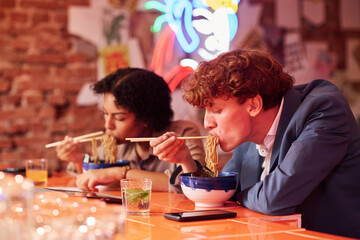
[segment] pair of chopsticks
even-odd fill
[[[96,132],[83,135],[79,136],[74,138],[74,140],[79,140],[79,142],[87,142],[92,141],[93,138],[97,139],[101,139],[100,135],[102,135],[105,133],[102,131],[98,131],[100,132]],[[45,145],[45,148],[48,148],[55,147],[61,144],[62,141],[60,141],[51,143]]]
[[[128,138],[124,139],[127,140],[131,142],[145,142],[150,141],[157,138],[153,137],[150,137],[152,138]],[[196,139],[203,139],[209,137],[207,136],[191,136],[187,137],[176,137],[179,139],[189,140]]]

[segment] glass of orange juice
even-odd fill
[[[37,159],[30,159],[26,160],[26,177],[34,181],[34,185],[44,185],[47,183],[48,173],[48,164],[47,159],[41,158]]]

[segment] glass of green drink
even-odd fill
[[[150,211],[151,190],[152,184],[151,179],[122,179],[121,184],[122,200],[126,210],[126,213],[132,215],[148,215]]]

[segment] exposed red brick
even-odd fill
[[[8,132],[10,134],[17,134],[26,133],[28,130],[28,124],[25,122],[19,123],[21,122],[17,122],[17,123],[10,124]]]
[[[10,138],[0,138],[0,148],[8,148],[12,147],[12,142]]]
[[[0,20],[3,21],[5,20],[6,16],[5,12],[0,9]]]
[[[4,80],[0,80],[0,93],[4,93],[9,91],[11,87],[11,83],[8,81]]]
[[[71,105],[76,105],[77,103],[77,95],[70,95],[68,96],[68,100],[70,104]]]
[[[49,20],[49,14],[45,12],[43,13],[34,13],[34,15],[32,17],[32,21],[34,25],[36,25],[42,23],[47,23]]]
[[[7,95],[2,96],[0,100],[3,105],[4,107],[4,105],[8,105],[15,106],[20,104],[21,96],[17,94],[10,94],[12,95],[7,94]]]
[[[17,52],[11,51],[13,52],[5,52],[7,53],[1,56],[2,59],[6,59],[8,63],[17,64],[22,64],[26,62],[27,55],[25,53],[21,52]],[[9,47],[10,49],[10,44]]]
[[[27,61],[30,63],[51,64],[64,64],[66,63],[66,59],[64,55],[60,54],[34,54],[29,56],[28,55]]]
[[[83,85],[82,83],[65,83],[67,82],[58,84],[58,88],[62,90],[69,91],[79,92],[79,91]]]
[[[69,133],[69,128],[67,124],[61,123],[57,123],[53,124],[50,128],[51,130],[49,131],[53,134],[61,134],[62,138],[60,139],[63,139],[65,135],[68,135]]]
[[[47,131],[48,121],[43,120],[45,119],[37,118],[36,121],[31,121],[28,125],[29,132],[31,132],[32,136],[37,136],[35,137],[44,136],[49,137],[49,132]],[[40,119],[41,121],[38,120]]]
[[[64,93],[60,93],[52,95],[49,98],[49,104],[54,105],[62,106],[63,105],[67,104],[67,99]]]
[[[42,107],[40,110],[38,115],[40,119],[54,119],[55,115],[56,115],[56,111],[55,111],[54,107],[49,106],[47,107]]]
[[[19,22],[23,23],[27,22],[28,18],[28,15],[25,13],[21,13],[15,12],[10,14],[10,18],[11,22]]]
[[[43,92],[39,90],[26,90],[23,92],[22,101],[22,106],[33,106],[40,105],[42,104],[44,99]]]
[[[92,68],[77,68],[71,71],[71,76],[76,77],[94,77],[92,76],[96,75],[96,70]]]
[[[15,118],[25,118],[23,119],[36,118],[37,116],[37,114],[36,109],[29,107],[21,107],[23,108],[19,108],[15,110]]]
[[[22,160],[23,164],[25,162],[24,160],[32,158],[43,158],[43,152],[39,149],[33,148],[28,148],[29,146],[24,147],[20,148],[19,159]],[[37,140],[32,140],[35,141]],[[43,146],[42,144],[41,146]]]
[[[70,55],[67,60],[69,63],[76,62],[83,62],[89,59],[84,55],[79,53],[75,53],[75,54]]]
[[[0,110],[0,120],[5,119],[11,119],[15,117],[15,110]]]
[[[65,8],[67,4],[66,1],[67,0],[22,0],[21,3],[21,7],[27,8],[30,7],[45,9],[54,9]]]
[[[2,71],[3,77],[8,78],[12,78],[19,75],[20,69],[19,67],[13,66],[15,67],[11,67],[2,69]]]
[[[8,122],[10,121],[5,120],[1,120],[0,118],[0,134],[8,134],[8,124],[9,126]]]
[[[68,17],[67,12],[62,12],[64,13],[55,13],[53,17],[54,22],[59,24],[64,25],[68,23]]]
[[[33,81],[33,77],[27,74],[23,74],[16,76],[13,82],[13,89],[14,87],[15,91],[19,91],[27,89],[30,89],[30,85],[31,86]]]
[[[50,73],[50,69],[47,67],[35,66],[31,66],[31,68],[25,69],[27,68],[22,69],[21,72],[22,74],[29,75],[33,78],[36,79],[44,79],[44,77]]]
[[[37,80],[32,80],[32,82],[26,81],[14,83],[16,84],[15,87],[17,91],[22,92],[29,89],[36,90],[40,90],[49,91],[54,89],[55,87],[55,85],[51,82],[46,81],[46,79],[41,79]]]
[[[85,6],[89,6],[90,2],[89,4],[89,0],[68,0],[67,3],[68,1],[68,5],[76,5]]]
[[[6,164],[18,166],[18,165],[20,161],[19,153],[16,149],[16,151],[4,151],[0,153],[0,159],[1,159],[3,164]]]
[[[88,124],[86,119],[83,118],[73,122],[69,125],[69,129],[72,131],[76,131],[83,130],[88,128]]]
[[[47,141],[48,141],[47,138],[31,137],[23,137],[15,136],[13,139],[15,146],[20,147],[34,147],[34,149],[39,148],[36,146],[42,146],[46,145]],[[41,152],[41,150],[38,151]],[[34,151],[35,153],[35,150]]]
[[[1,0],[0,3],[0,7],[4,7],[8,8],[11,7],[15,7],[15,0]]]
[[[16,51],[24,51],[28,50],[30,45],[29,41],[18,39],[16,40],[14,40],[12,44],[12,48]]]

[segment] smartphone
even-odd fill
[[[63,189],[55,187],[51,188],[52,187],[48,187],[44,188],[41,188],[41,190],[37,190],[37,192],[44,191],[55,191],[64,192],[71,196],[84,197],[91,199],[99,199],[105,201],[106,203],[121,204],[122,204],[122,198],[117,196],[107,194],[96,192],[87,192],[83,191],[66,189],[66,188]]]
[[[4,173],[17,174],[25,174],[25,168],[14,168],[11,167],[7,168],[0,170],[1,171],[6,172]]]
[[[216,209],[212,209],[210,210],[189,211],[182,212],[166,213],[165,212],[164,217],[168,219],[181,222],[190,221],[208,220],[215,219],[229,218],[236,217],[236,212],[227,211],[227,210]]]

